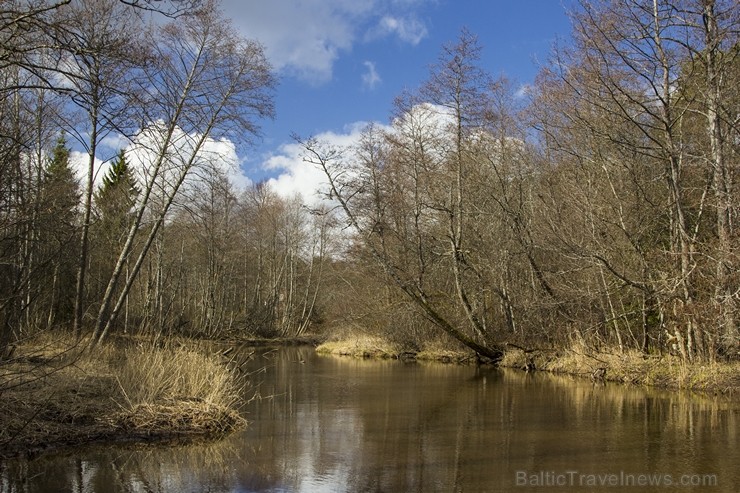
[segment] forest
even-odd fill
[[[120,333],[220,339],[331,337],[372,334],[418,350],[430,341],[458,344],[497,362],[507,347],[563,347],[575,342],[594,349],[674,355],[688,362],[739,358],[738,155],[740,148],[740,11],[735,0],[581,0],[572,12],[572,37],[557,43],[534,83],[521,94],[513,82],[495,77],[479,63],[483,47],[468,29],[442,48],[423,84],[396,97],[386,123],[369,124],[356,144],[340,148],[310,136],[294,136],[307,161],[325,173],[327,184],[320,207],[278,193],[263,182],[242,190],[229,181],[219,144],[227,140],[245,149],[260,136],[260,123],[276,116],[273,98],[279,82],[258,40],[245,39],[226,22],[214,1],[76,0],[6,0],[0,7],[0,359],[9,358],[18,342],[44,332],[65,331],[100,342]],[[173,22],[148,23],[145,12],[160,10]],[[78,177],[72,156],[83,157],[86,173]]]

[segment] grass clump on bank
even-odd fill
[[[145,347],[129,347],[119,351],[112,360],[123,358],[115,377],[125,401],[121,411],[113,418],[113,424],[137,433],[156,434],[187,434],[222,435],[240,426],[243,420],[234,409],[241,398],[231,373],[224,365],[201,352],[186,347],[164,348],[153,346]]]
[[[320,354],[327,354],[365,358],[398,358],[403,351],[398,345],[379,337],[364,335],[340,340],[328,341],[316,347],[316,352]]]
[[[673,389],[707,392],[712,394],[735,395],[740,391],[740,362],[688,362],[675,355],[652,355],[633,350],[621,352],[595,352],[580,344],[575,344],[568,348],[558,350],[525,352],[520,349],[513,349],[506,352],[499,366],[519,369],[528,368],[555,373],[587,377],[596,380],[654,386]]]
[[[572,344],[570,348],[530,351],[511,345],[498,365],[502,367],[540,371],[584,377],[596,380],[654,386],[672,389],[688,390],[727,395],[737,395],[740,391],[740,362],[723,363],[689,362],[682,361],[679,357],[670,355],[647,355],[637,351],[611,352],[596,352],[582,344]],[[422,349],[417,351],[391,343],[379,337],[363,336],[324,343],[316,348],[318,353],[367,358],[388,358],[463,364],[477,363],[478,359],[471,350],[452,344],[439,342],[426,344]]]
[[[315,350],[320,354],[327,354],[365,358],[391,359],[437,361],[447,363],[466,363],[475,361],[474,352],[439,342],[432,342],[424,345],[421,350],[411,347],[405,347],[401,344],[392,342],[377,336],[362,335],[338,340],[329,341],[319,345]]]
[[[423,346],[416,356],[416,359],[423,361],[433,361],[445,363],[467,364],[476,362],[475,353],[469,349],[448,344],[444,344],[439,342],[431,342]]]
[[[143,343],[124,345],[110,344],[90,350],[86,341],[77,341],[67,335],[45,335],[19,345],[11,360],[0,362],[0,398],[4,402],[0,417],[0,456],[11,456],[25,453],[31,455],[58,448],[96,442],[148,441],[222,436],[245,425],[245,421],[235,409],[240,393],[230,370],[205,353],[184,347],[173,347]]]

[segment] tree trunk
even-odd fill
[[[718,239],[715,294],[715,302],[718,306],[720,317],[722,345],[728,350],[737,351],[740,340],[735,319],[736,304],[733,294],[731,276],[734,271],[733,261],[732,228],[731,216],[733,208],[731,171],[726,163],[720,113],[721,96],[718,64],[719,40],[716,15],[714,10],[715,0],[703,0],[706,55],[706,73],[707,95],[706,107],[707,129],[709,136],[713,182],[716,204],[716,225]]]
[[[88,166],[85,191],[83,216],[80,240],[79,255],[77,267],[73,327],[75,333],[78,338],[81,336],[82,328],[85,282],[88,254],[89,233],[92,207],[92,200],[94,184],[94,174],[95,156],[97,148],[98,132],[98,123],[97,104],[95,104],[90,115],[92,125],[88,155]]]

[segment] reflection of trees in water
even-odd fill
[[[91,449],[81,458],[74,456],[0,464],[0,491],[170,492],[183,491],[310,491],[318,489],[344,491],[495,491],[511,489],[516,470],[577,470],[586,473],[718,473],[721,487],[739,480],[736,473],[738,404],[723,399],[601,383],[566,377],[461,366],[319,357],[309,347],[271,351],[259,348],[243,368],[251,383],[248,397],[258,396],[245,410],[252,427],[221,442],[175,448]]]
[[[28,491],[49,493],[63,491],[86,493],[94,492],[119,493],[139,492],[226,491],[235,483],[234,463],[238,463],[240,452],[230,441],[210,444],[194,444],[184,447],[155,446],[91,448],[84,453],[84,459],[76,455],[57,456],[29,461],[17,461],[8,463],[0,475],[0,491],[11,493]]]
[[[478,465],[486,456],[478,445],[486,429],[485,422],[490,413],[489,405],[493,403],[492,392],[502,375],[496,370],[424,365],[414,371],[412,378],[400,380],[399,384],[384,396],[383,406],[378,405],[373,412],[363,414],[374,429],[373,436],[382,436],[383,440],[369,441],[374,446],[362,449],[363,460],[374,464],[372,470],[363,467],[365,477],[359,470],[355,476],[363,479],[356,486],[383,491],[453,491],[459,488],[476,489],[490,481],[493,464],[487,464],[483,475]],[[404,409],[413,409],[406,420],[395,420],[394,416],[404,413]],[[396,451],[389,458],[388,450]]]
[[[738,480],[736,463],[740,448],[738,441],[738,404],[723,398],[613,384],[595,384],[571,377],[550,375],[529,375],[516,372],[506,372],[502,391],[510,401],[508,412],[510,432],[519,450],[527,450],[532,462],[531,470],[568,470],[646,473],[661,472],[675,475],[713,473],[726,475],[725,481]],[[521,380],[528,380],[526,393],[513,391]],[[522,406],[522,400],[539,401],[539,405]]]
[[[496,469],[503,485],[508,483],[514,470],[548,463],[570,468],[603,469],[603,457],[614,449],[623,451],[611,456],[621,467],[644,470],[649,463],[668,471],[677,467],[671,448],[686,445],[685,439],[667,448],[661,437],[666,427],[680,431],[686,425],[676,418],[676,412],[688,416],[696,412],[715,417],[722,412],[720,402],[621,386],[595,386],[589,382],[569,378],[434,365],[414,365],[397,374],[398,362],[327,357],[319,360],[322,370],[316,373],[296,365],[303,359],[284,356],[276,367],[269,393],[274,397],[262,404],[254,417],[261,425],[259,434],[253,437],[263,447],[259,458],[291,484],[301,484],[305,477],[333,478],[336,484],[351,484],[353,489],[404,490],[424,490],[468,484],[486,484]],[[642,443],[641,450],[621,446],[627,439]],[[628,423],[636,437],[625,437],[622,423]],[[376,383],[390,376],[387,386]],[[695,450],[707,449],[698,443]],[[664,417],[668,411],[675,417]]]

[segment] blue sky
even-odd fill
[[[483,48],[482,66],[495,76],[504,74],[518,87],[533,82],[538,64],[545,63],[555,39],[569,36],[570,24],[565,10],[574,0],[222,0],[222,9],[244,36],[261,41],[280,79],[276,95],[276,120],[263,123],[264,139],[257,147],[241,152],[242,172],[252,181],[269,179],[284,192],[309,186],[308,170],[301,170],[289,135],[294,132],[304,136],[318,135],[339,141],[351,140],[358,122],[377,121],[387,124],[394,98],[406,88],[414,90],[427,78],[430,64],[435,62],[443,44],[455,41],[464,26],[477,35]]]

